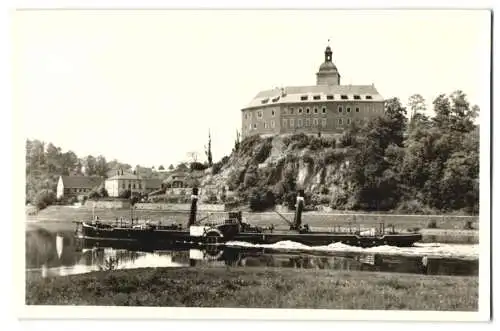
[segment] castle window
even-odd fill
[[[269,99],[270,98],[267,98],[260,101],[262,102],[260,103],[264,104],[268,103]]]
[[[255,124],[253,124],[253,129],[256,129],[257,127],[257,125]]]
[[[318,120],[319,119],[315,118],[313,120],[313,126],[316,127],[318,126]]]
[[[361,99],[359,95],[355,95],[353,96],[355,100],[360,100]]]
[[[275,126],[275,121],[273,120],[271,120],[270,125],[271,123],[271,128],[274,128]]]
[[[349,114],[351,111],[350,107],[347,107],[346,110]]]
[[[320,95],[317,95],[313,96],[313,99],[316,100],[320,100]]]
[[[305,121],[305,126],[308,127],[310,126],[310,120],[308,117]]]
[[[252,128],[252,124],[250,124],[248,129],[251,130]]]
[[[257,112],[258,118],[262,118],[262,111],[260,111],[258,113]]]
[[[324,129],[325,128],[327,124],[327,122],[326,118],[322,118],[321,125]]]
[[[308,108],[306,108],[306,113],[309,114],[310,113],[310,109]]]
[[[282,121],[282,125],[285,129],[287,126],[287,119],[283,119]]]
[[[297,125],[299,128],[303,126],[303,122],[302,119],[298,119],[297,124]]]
[[[271,115],[274,116],[275,116],[275,112],[274,108],[271,112]]]
[[[299,108],[298,113],[301,114],[302,114],[303,111],[302,108]]]
[[[356,107],[355,110],[357,112],[359,112],[360,108],[359,110],[359,107]]]
[[[133,187],[134,190],[136,188],[136,184],[134,182]]]
[[[130,190],[131,188],[131,184],[129,182],[128,187]]]
[[[122,183],[122,189],[125,189],[126,187],[125,183]]]
[[[290,119],[290,128],[294,128],[295,123],[294,125],[294,119],[292,119],[294,118]]]
[[[314,113],[317,114],[318,112],[318,108],[315,107],[314,109]]]
[[[326,107],[323,107],[322,109],[322,113],[325,114],[326,114]]]
[[[343,124],[342,118],[339,118],[338,120],[338,124],[341,125]]]
[[[347,124],[351,124],[351,119],[348,118],[346,121]]]
[[[264,122],[264,128],[267,129],[268,127],[268,123],[266,122]]]
[[[338,112],[341,113],[342,111],[342,106],[339,106],[338,108]]]
[[[245,114],[244,117],[244,119],[247,119],[247,114]]]
[[[288,109],[285,107],[283,109],[283,114],[287,114]]]
[[[347,100],[348,98],[348,96],[346,95],[341,95],[341,99]]]
[[[372,96],[370,95],[368,95],[364,98],[368,99],[372,99]]]
[[[327,100],[333,100],[334,98],[334,96],[332,95],[328,95],[326,96]]]
[[[301,100],[304,101],[308,100],[308,96],[306,94],[305,96],[301,96]]]
[[[292,107],[290,107],[290,114],[293,114],[294,112],[294,108]]]

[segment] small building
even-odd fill
[[[165,179],[163,183],[165,184],[167,188],[188,188],[189,186],[189,181],[190,177],[189,174],[183,171],[177,171],[173,172]]]
[[[99,187],[104,181],[104,177],[92,176],[60,176],[58,181],[57,188],[57,199],[76,197],[87,194],[94,189]]]
[[[118,170],[116,175],[110,178],[105,181],[105,188],[107,192],[110,197],[119,197],[124,191],[129,190],[133,193],[135,192],[143,194],[152,192],[161,188],[162,188],[162,184],[160,180],[156,178],[148,178],[146,179],[136,173],[123,173],[123,170]]]

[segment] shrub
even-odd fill
[[[253,159],[257,163],[261,163],[265,161],[269,156],[272,148],[272,140],[270,139],[266,139],[264,143],[260,146]]]
[[[249,199],[249,208],[253,211],[263,211],[268,209],[274,207],[276,202],[275,197],[272,191],[267,189],[259,188],[255,188],[250,192]]]
[[[437,225],[437,221],[434,219],[430,219],[427,224],[427,228],[434,229],[438,227]]]
[[[472,230],[474,229],[473,222],[470,220],[466,220],[464,224],[464,230]]]
[[[98,199],[100,196],[98,192],[96,191],[92,191],[88,194],[88,198],[91,199]]]
[[[41,190],[43,191],[38,192],[35,197],[35,203],[36,207],[40,210],[45,208],[48,206],[53,204],[56,200],[56,196],[54,192],[50,190]]]
[[[201,171],[206,170],[208,166],[205,164],[198,162],[191,162],[190,165],[190,169],[193,171]]]
[[[107,190],[103,187],[101,187],[98,192],[101,197],[107,197],[109,196]]]
[[[129,199],[131,195],[131,190],[129,189],[127,189],[125,190],[121,192],[120,191],[119,198],[128,199]],[[89,196],[90,198],[90,195]]]
[[[220,162],[216,162],[218,163],[213,164],[212,169],[212,174],[215,175],[219,173],[223,166],[224,165]]]

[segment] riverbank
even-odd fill
[[[191,307],[262,308],[311,308],[344,309],[421,310],[460,311],[476,311],[478,307],[478,277],[435,276],[389,273],[353,272],[323,270],[259,268],[246,269],[226,268],[194,267],[190,268],[153,268],[129,270],[100,271],[87,274],[53,278],[28,278],[26,282],[26,305],[91,305]]]

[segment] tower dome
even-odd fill
[[[325,57],[324,56],[324,61],[320,66],[319,70],[316,75],[317,77],[317,85],[340,85],[340,75],[335,65],[332,61],[332,52],[330,46],[327,46],[324,53]]]

